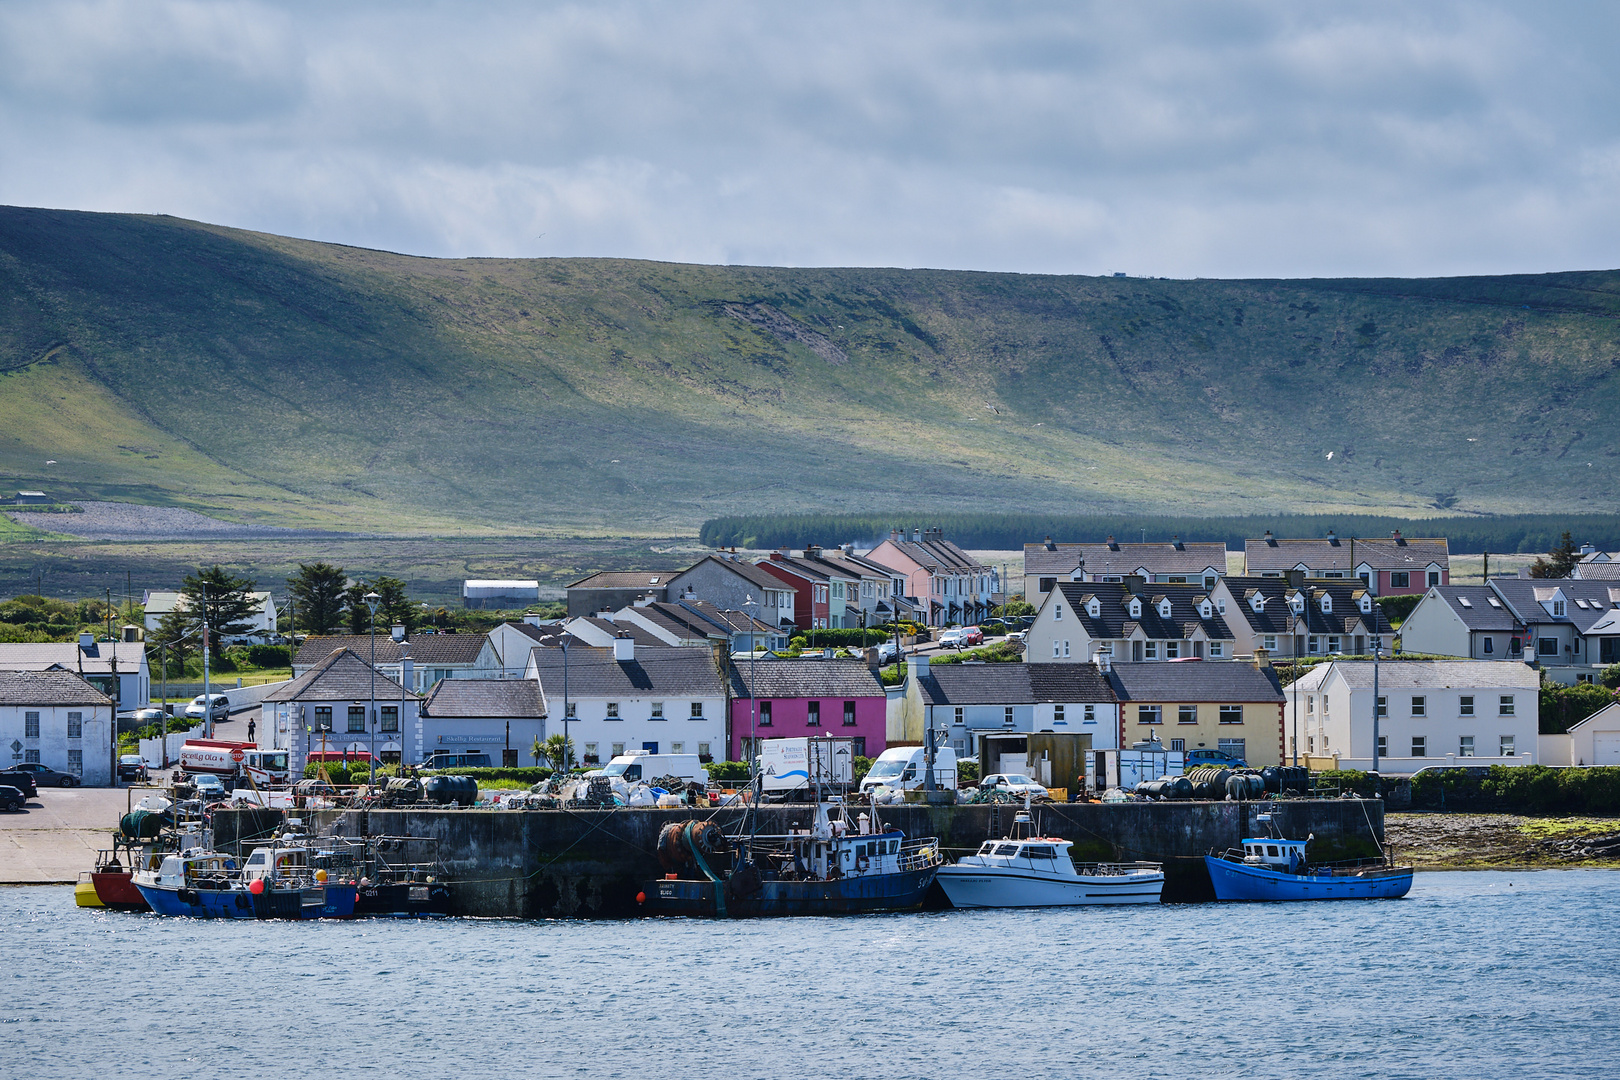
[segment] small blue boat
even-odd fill
[[[1217,899],[1223,901],[1277,901],[1394,898],[1405,896],[1412,886],[1413,869],[1410,865],[1396,866],[1388,858],[1325,864],[1309,864],[1306,855],[1308,840],[1289,840],[1278,837],[1243,838],[1241,848],[1204,856]],[[1271,815],[1261,814],[1259,820],[1269,823]]]
[[[286,873],[255,872],[252,859],[245,871],[234,856],[197,847],[165,856],[157,868],[137,871],[132,882],[157,915],[236,919],[292,919],[349,918],[354,915],[357,890],[353,882],[328,884],[324,880],[300,879]]]

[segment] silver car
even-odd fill
[[[185,708],[186,718],[201,719],[211,712],[211,718],[217,721],[227,719],[229,715],[229,701],[225,694],[199,695]]]

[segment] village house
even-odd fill
[[[1304,657],[1343,654],[1365,655],[1376,649],[1386,649],[1393,643],[1394,629],[1361,581],[1336,579],[1308,579],[1300,571],[1290,571],[1283,577],[1231,577],[1220,579],[1211,595],[1216,613],[1224,617],[1234,636],[1234,652],[1238,655],[1254,655],[1259,649],[1274,657]]]
[[[243,619],[242,624],[250,628],[243,633],[223,639],[228,643],[265,643],[278,634],[278,612],[271,593],[267,591],[254,591],[247,595],[256,606],[254,612]],[[189,605],[186,597],[180,591],[160,590],[148,590],[143,593],[144,627],[148,635],[155,632],[163,617],[176,610],[185,611]]]
[[[1262,538],[1245,541],[1245,575],[1253,577],[1283,577],[1290,571],[1299,571],[1307,578],[1342,579],[1360,578],[1374,596],[1421,594],[1430,586],[1449,585],[1449,547],[1446,538],[1404,538],[1397,529],[1388,539],[1340,538],[1330,531],[1325,539],[1278,539],[1268,530]]]
[[[381,671],[382,661],[380,654],[376,671],[351,648],[340,646],[262,699],[258,737],[262,746],[268,734],[273,748],[288,750],[290,767],[297,774],[311,750],[375,752],[382,761],[416,763],[422,759],[425,747],[419,713],[421,697]],[[394,657],[406,684],[413,682],[412,660],[396,651]]]
[[[1594,766],[1613,767],[1620,766],[1620,702],[1609,704],[1571,727],[1565,734],[1542,734],[1537,738],[1539,764],[1551,766],[1589,767]]]
[[[802,631],[851,627],[859,623],[852,615],[857,610],[861,580],[859,573],[820,558],[821,548],[811,546],[804,549],[802,557],[796,558],[783,551],[775,552],[755,566],[793,587],[795,594],[796,626]]]
[[[667,600],[669,583],[681,571],[671,570],[599,572],[565,586],[566,612],[571,618],[596,615],[603,611],[617,610],[646,597],[658,600]]]
[[[21,763],[38,763],[76,778],[83,785],[96,787],[112,785],[117,751],[113,700],[74,672],[55,667],[39,670],[0,670],[0,745],[7,747],[6,768]]]
[[[1526,640],[1533,640],[1524,625],[1489,585],[1475,586],[1432,586],[1402,624],[1402,646],[1406,651],[1483,660],[1522,659]]]
[[[645,649],[627,634],[616,639],[612,647],[537,648],[532,650],[526,677],[537,682],[548,706],[547,731],[562,735],[565,710],[576,756],[587,765],[601,764],[628,749],[644,749],[656,754],[696,754],[708,761],[727,750],[727,686],[720,670],[725,661],[708,648],[665,647]]]
[[[1229,661],[1235,653],[1233,632],[1201,585],[1148,584],[1133,576],[1120,583],[1059,582],[1042,605],[1028,633],[1026,657],[1030,660],[1077,663],[1091,662],[1099,652],[1110,655],[1115,662],[1158,662],[1192,658]]]
[[[1024,597],[1037,608],[1059,581],[1121,582],[1131,574],[1152,583],[1201,585],[1206,592],[1213,590],[1217,579],[1226,575],[1226,547],[1224,542],[1182,542],[1175,537],[1168,543],[1119,543],[1110,535],[1104,543],[1054,543],[1050,536],[1044,542],[1024,544]]]
[[[717,642],[730,652],[761,650],[786,650],[790,638],[785,630],[753,618],[741,611],[725,611],[712,604],[688,596],[669,603],[645,602],[619,610],[613,615],[614,625],[625,628],[640,627],[669,645],[708,646]]]
[[[904,532],[896,531],[865,555],[865,559],[888,568],[904,581],[902,596],[925,617],[925,625],[939,627],[954,624],[971,624],[988,617],[994,605],[994,597],[1001,589],[997,571],[975,560],[953,542],[944,539],[942,529],[911,530],[909,540]]]
[[[1389,775],[1409,775],[1427,766],[1461,763],[1477,766],[1535,764],[1538,750],[1539,674],[1523,663],[1510,661],[1406,660],[1377,664],[1378,770]],[[1373,769],[1374,662],[1342,660],[1316,666],[1287,688],[1286,729],[1291,740],[1297,729],[1300,758],[1310,757],[1313,768]]]
[[[681,598],[688,597],[711,604],[722,610],[745,611],[770,626],[792,626],[796,624],[795,585],[782,580],[756,565],[731,556],[710,555],[670,579],[668,597]]]
[[[546,703],[538,683],[525,679],[444,679],[434,685],[421,707],[421,755],[424,759],[439,751],[461,754],[488,754],[492,763],[517,766],[535,763],[532,750],[536,739],[543,744],[547,736]]]
[[[481,650],[477,678],[521,678],[527,666],[530,652],[535,646],[556,646],[568,632],[562,622],[543,624],[538,614],[528,612],[520,622],[505,622],[491,629],[486,635],[491,648],[486,652]],[[483,666],[483,661],[489,661],[489,666]]]
[[[757,755],[760,739],[824,735],[853,738],[855,756],[876,757],[886,746],[886,691],[873,671],[858,660],[776,660],[736,663],[731,670],[731,719],[730,760],[748,761]]]
[[[1187,752],[1200,749],[1220,750],[1258,769],[1284,763],[1284,694],[1274,670],[1264,660],[1255,662],[1169,664],[1113,663],[1108,677],[1120,703],[1119,745],[1123,747],[1154,738],[1169,749]]]
[[[1497,577],[1489,580],[1482,590],[1430,589],[1400,629],[1404,652],[1532,661],[1545,670],[1548,679],[1565,684],[1593,681],[1620,653],[1617,646],[1620,630],[1613,613],[1620,607],[1620,582],[1578,579],[1540,579]]]
[[[75,642],[23,643],[0,643],[0,671],[43,671],[54,668],[72,672],[112,699],[119,710],[127,711],[143,707],[150,701],[150,671],[143,642],[98,642],[93,634],[83,631]]]
[[[396,679],[402,678],[404,661],[408,658],[412,666],[408,682],[413,692],[424,693],[442,679],[488,677],[489,672],[502,668],[488,635],[417,633],[406,640],[402,626],[394,626],[390,632],[373,635],[326,635],[309,637],[301,643],[292,661],[292,676],[296,679],[322,664],[336,651],[347,650],[368,663],[374,655],[378,671]]]
[[[1090,735],[1092,749],[1118,748],[1118,699],[1105,673],[1096,664],[1032,663],[981,663],[931,664],[927,656],[911,657],[905,703],[890,732],[892,741],[919,743],[931,725],[960,756],[976,753],[978,735],[989,731],[1029,733],[1044,732]]]

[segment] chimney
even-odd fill
[[[1105,651],[1099,648],[1095,652],[1093,658],[1094,663],[1101,674],[1107,674],[1111,669],[1111,653]]]
[[[392,639],[396,642],[403,642],[405,639],[405,628],[403,624],[393,624],[391,633]]]
[[[914,527],[912,531],[912,542],[920,542],[922,538],[921,530]]]
[[[1264,648],[1256,647],[1253,653],[1255,666],[1257,670],[1269,669],[1271,666],[1269,656],[1269,651]]]
[[[814,559],[820,557],[822,550],[818,545],[807,545],[803,552],[803,556],[808,559]]]
[[[1112,534],[1107,537],[1106,544],[1107,548],[1112,551],[1119,551],[1119,546]]]
[[[414,691],[414,664],[410,656],[410,645],[407,641],[401,644],[401,669],[400,682],[408,690]]]
[[[1045,537],[1044,546],[1047,551],[1055,551],[1056,547],[1052,537],[1049,534]]]
[[[629,633],[621,631],[614,641],[614,658],[616,662],[629,662],[634,660],[634,639]]]
[[[916,655],[905,658],[908,665],[908,676],[925,677],[929,671],[930,658],[925,655]]]
[[[1179,541],[1179,537],[1173,534],[1172,539],[1172,547],[1177,550],[1185,550],[1184,545]]]
[[[1335,534],[1334,530],[1330,528],[1327,532],[1326,539],[1331,546],[1338,546],[1339,542]]]
[[[644,594],[637,597],[633,602],[633,606],[639,608],[647,607],[655,602],[655,597],[651,594]]]
[[[122,640],[127,643],[132,643],[141,640],[140,633],[141,628],[131,624],[126,624],[121,628],[122,632]]]
[[[1265,533],[1263,539],[1268,546],[1275,547],[1278,545],[1277,544],[1272,531],[1268,529]]]
[[[901,534],[899,530],[895,529],[891,529],[889,536],[890,543],[898,543],[901,539]]]
[[[853,543],[848,543],[842,548],[844,555],[853,557],[855,549]]]
[[[1304,585],[1306,573],[1302,570],[1296,569],[1291,569],[1286,571],[1286,578],[1291,588],[1298,589],[1302,589]]]
[[[1405,542],[1401,535],[1400,530],[1397,529],[1392,532],[1392,540],[1398,545],[1404,546]]]
[[[1133,574],[1123,576],[1123,582],[1124,590],[1127,595],[1135,595],[1143,589],[1146,583],[1142,576]]]
[[[94,652],[94,635],[90,632],[86,631],[79,634],[79,647],[83,653],[88,654]]]
[[[523,614],[522,622],[527,625],[536,626],[541,626],[541,615],[537,612],[530,611]]]

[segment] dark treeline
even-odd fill
[[[1557,546],[1562,534],[1569,530],[1577,546],[1586,542],[1610,551],[1620,548],[1620,515],[1528,515],[1411,519],[1365,515],[1301,515],[1209,517],[969,513],[895,513],[889,514],[829,514],[734,516],[706,520],[700,531],[701,542],[713,547],[800,548],[807,544],[864,543],[887,537],[892,529],[941,528],[946,538],[969,549],[1016,549],[1049,536],[1060,542],[1099,542],[1111,535],[1121,542],[1164,541],[1224,541],[1230,549],[1242,550],[1246,539],[1261,537],[1268,528],[1279,538],[1317,538],[1332,530],[1341,538],[1386,538],[1397,528],[1406,537],[1447,537],[1451,553],[1544,553]]]

